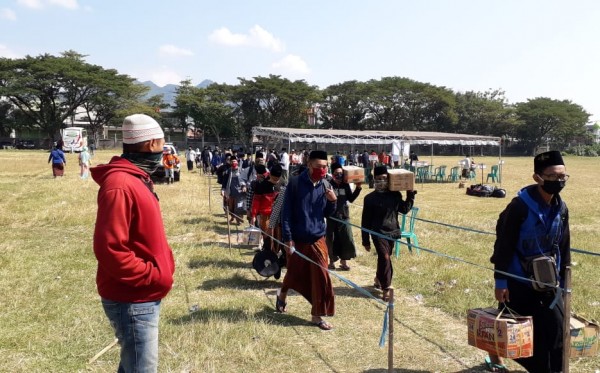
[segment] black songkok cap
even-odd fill
[[[272,176],[279,177],[282,175],[282,170],[283,170],[281,165],[277,164],[278,165],[273,165],[270,170],[270,173]]]
[[[550,166],[560,165],[564,165],[564,162],[560,152],[558,151],[549,151],[547,152],[541,153],[535,156],[534,161],[534,172],[537,174],[541,174],[544,170],[546,168]]]
[[[310,152],[309,156],[309,160],[318,159],[323,160],[327,160],[327,154],[325,151],[319,150],[314,150]]]
[[[256,152],[256,156],[254,157],[259,158],[264,158],[264,154],[263,153],[259,151],[260,152]]]
[[[332,163],[331,166],[331,170],[332,172],[337,169],[342,168],[342,165],[341,164],[336,162],[337,163]]]
[[[374,176],[382,175],[383,174],[387,174],[388,172],[388,170],[386,166],[376,166],[374,169]]]
[[[266,173],[267,171],[266,166],[261,164],[255,166],[256,173],[262,175]]]

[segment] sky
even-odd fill
[[[160,86],[190,78],[195,85],[206,79],[220,83],[237,84],[240,77],[248,79],[273,74],[293,80],[301,79],[321,88],[351,80],[365,81],[390,76],[400,76],[462,92],[501,89],[510,104],[540,97],[571,101],[583,107],[595,121],[600,121],[600,2],[593,0],[411,0],[237,0],[0,0],[0,57],[15,58],[45,54],[59,55],[62,51],[73,50],[85,56],[86,62],[117,70],[141,81],[150,80]]]

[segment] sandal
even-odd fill
[[[276,311],[280,313],[284,313],[287,312],[287,303],[280,298],[281,290],[279,289],[277,290],[276,303]]]
[[[335,264],[332,263],[328,265],[328,269],[331,270],[336,270]]]
[[[324,320],[322,320],[318,322],[312,322],[312,324],[318,327],[322,330],[325,331],[329,331],[334,329],[332,325],[328,323]]]
[[[381,289],[381,285],[378,279],[375,276],[373,287],[377,289]]]
[[[485,363],[486,370],[490,372],[504,373],[508,373],[509,372],[506,367],[505,365],[491,362],[491,360],[489,356],[487,356],[484,361]]]
[[[350,269],[351,268],[347,265],[342,265],[338,268],[340,268],[340,270],[345,271],[349,271]]]

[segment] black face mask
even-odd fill
[[[544,180],[544,184],[541,187],[545,192],[549,194],[556,195],[560,193],[565,186],[566,182],[563,180],[558,180],[552,181]]]
[[[136,166],[151,175],[153,174],[161,163],[162,159],[162,151],[155,153],[147,153],[149,152],[141,153],[125,153],[121,155],[121,157],[127,159]]]

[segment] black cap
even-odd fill
[[[266,166],[261,164],[259,164],[255,166],[256,173],[261,175],[267,172]]]
[[[270,173],[271,175],[276,177],[280,177],[282,174],[282,166],[278,164],[271,166]]]
[[[339,163],[336,162],[331,164],[331,170],[332,172],[337,169],[342,168],[342,165]]]
[[[309,156],[309,160],[318,159],[323,160],[327,160],[327,154],[325,151],[319,150],[314,150],[310,152]]]
[[[386,166],[376,166],[374,169],[374,176],[382,175],[384,174],[388,174],[388,170]]]
[[[543,172],[545,168],[552,166],[559,165],[565,165],[561,153],[558,151],[549,151],[547,152],[541,153],[535,156],[534,161],[534,171],[537,175]]]

